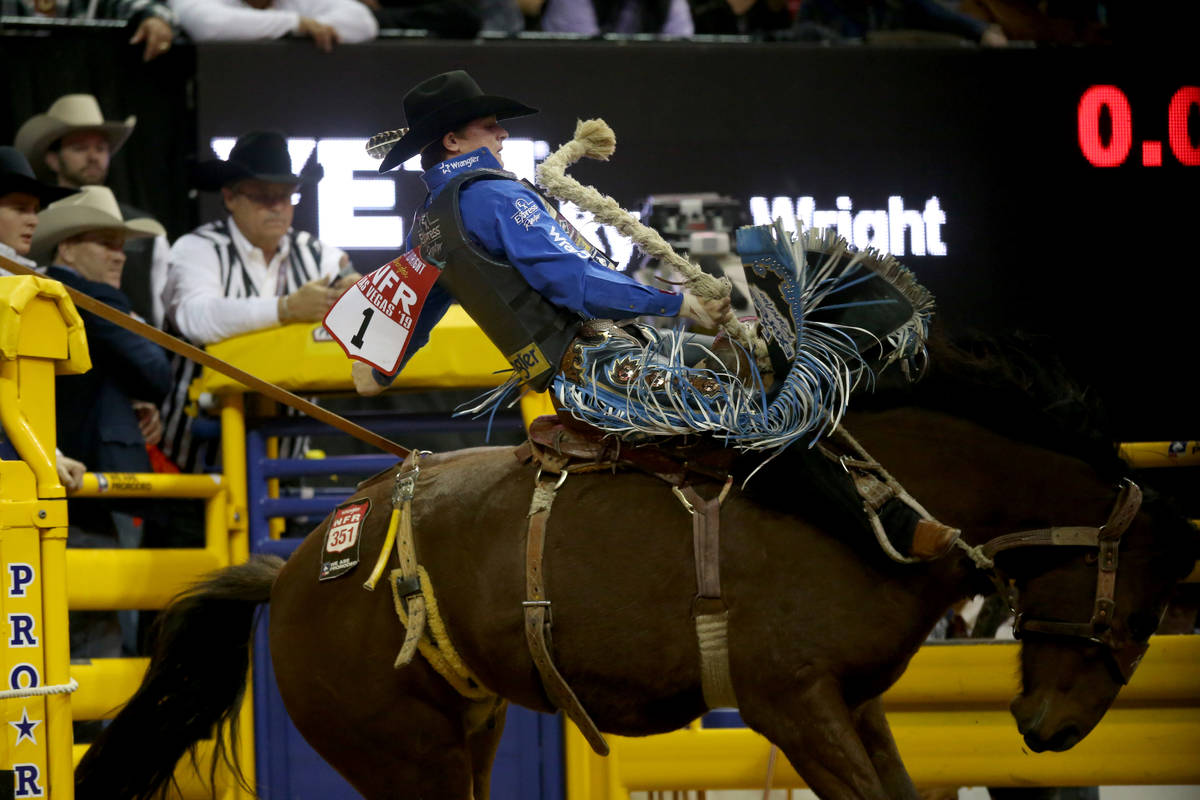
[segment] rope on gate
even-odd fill
[[[40,696],[66,694],[74,693],[79,687],[78,681],[73,678],[66,685],[53,685],[0,691],[0,700],[13,699]]]

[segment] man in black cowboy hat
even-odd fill
[[[294,175],[285,137],[275,132],[251,132],[239,137],[227,160],[212,159],[197,164],[192,181],[199,190],[220,191],[229,217],[203,225],[178,239],[171,249],[167,284],[163,296],[168,328],[198,344],[210,344],[238,335],[293,322],[319,322],[342,290],[358,277],[345,253],[306,232],[292,229],[293,200],[301,183],[320,179],[320,166]],[[176,359],[177,391],[164,403],[163,414],[167,430],[163,450],[182,467],[192,469],[195,459],[184,409],[188,401],[186,389],[196,365],[183,359]]]
[[[20,151],[12,147],[0,146],[0,256],[32,269],[38,266],[28,257],[38,223],[38,213],[41,208],[75,193],[74,189],[53,186],[43,183],[36,178],[30,165]],[[85,466],[82,462],[64,456],[61,451],[56,451],[56,464],[60,480],[66,488],[75,489],[80,485]],[[13,460],[18,457],[11,451],[0,429],[0,458]],[[11,275],[0,263],[0,278]]]
[[[500,121],[537,113],[535,109],[510,98],[485,94],[464,70],[439,74],[415,86],[402,100],[409,128],[397,132],[378,171],[387,172],[420,152],[428,194],[409,235],[408,247],[422,244],[422,255],[443,269],[438,283],[434,285],[414,326],[406,359],[428,341],[429,332],[456,299],[514,365],[514,369],[534,389],[545,389],[558,370],[559,362],[583,320],[683,315],[713,327],[729,313],[728,300],[701,302],[692,296],[667,293],[639,283],[614,269],[615,265],[573,228],[537,190],[502,171],[502,148],[508,134]],[[378,394],[391,380],[358,361],[352,370],[359,393]]]
[[[2,146],[0,150],[0,254],[31,268],[36,267],[35,263],[27,258],[38,222],[37,215],[41,208],[74,193],[75,189],[51,186],[38,180],[25,157],[14,147]],[[0,267],[0,276],[9,274]]]

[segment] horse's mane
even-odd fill
[[[1098,394],[1074,379],[1048,338],[1018,333],[998,337],[973,334],[950,338],[936,331],[928,343],[928,360],[924,375],[915,382],[904,381],[897,371],[882,376],[873,391],[859,391],[850,403],[853,410],[870,411],[905,406],[915,406],[935,410],[972,421],[1009,438],[1086,460],[1104,476],[1116,479],[1127,473],[1129,468],[1118,457],[1106,410]]]

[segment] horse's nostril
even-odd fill
[[[1069,725],[1056,732],[1048,738],[1044,738],[1034,730],[1024,733],[1024,740],[1029,747],[1036,752],[1043,752],[1047,751],[1058,752],[1068,750],[1080,741],[1082,737],[1077,726]]]

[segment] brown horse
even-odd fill
[[[417,548],[458,652],[494,698],[471,701],[460,695],[420,657],[400,670],[391,666],[404,638],[388,590],[364,591],[360,566],[350,577],[317,582],[326,520],[285,563],[265,558],[218,573],[164,613],[157,651],[144,685],[79,765],[79,798],[146,797],[168,778],[178,756],[236,704],[242,692],[255,604],[270,601],[271,649],[279,688],[291,717],[312,746],[368,798],[484,800],[507,701],[552,712],[523,636],[524,542],[534,470],[503,447],[450,453],[422,467],[413,506]],[[917,798],[881,710],[879,695],[897,680],[939,616],[959,597],[992,590],[991,579],[960,549],[935,562],[906,567],[886,559],[865,530],[835,519],[796,469],[804,453],[785,453],[725,501],[721,514],[721,577],[729,614],[732,683],[744,721],[779,746],[799,773],[822,798]],[[705,711],[691,606],[696,590],[690,518],[663,482],[633,472],[571,475],[561,488],[550,519],[545,564],[556,664],[602,731],[640,736],[677,729]],[[940,519],[961,526],[971,545],[1011,532],[1057,525],[1101,525],[1110,516],[1120,467],[1110,453],[1089,460],[1013,439],[965,419],[927,408],[903,406],[852,415],[847,426]],[[1124,682],[1122,656],[1153,633],[1174,583],[1192,568],[1198,547],[1195,530],[1150,493],[1121,542],[1109,647],[1091,639],[1030,631],[1022,650],[1022,691],[1011,709],[1031,749],[1068,749],[1096,726]],[[1026,619],[1073,622],[1092,618],[1097,580],[1094,548],[1031,547],[998,554],[996,570],[1016,587]],[[370,515],[362,550],[367,567],[382,546],[387,513]],[[376,510],[390,508],[391,481],[378,481],[362,490]],[[1006,407],[998,419],[1022,427]],[[965,402],[934,385],[932,394]]]

